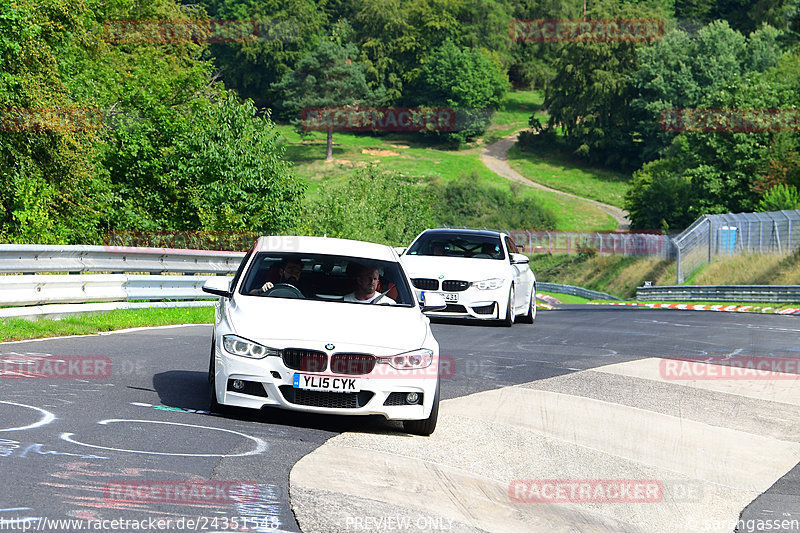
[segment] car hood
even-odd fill
[[[446,276],[442,279],[474,281],[496,277],[502,277],[506,267],[509,263],[505,260],[480,259],[451,257],[431,256],[404,255],[400,258],[410,278],[424,277],[436,279],[440,276]]]
[[[382,348],[394,353],[423,347],[429,330],[429,322],[418,308],[385,305],[311,301],[307,300],[243,296],[237,295],[236,301],[231,303],[228,309],[228,318],[235,333],[248,339],[278,348],[294,345],[301,346],[323,345],[331,343],[341,348],[355,349],[359,347],[366,349]]]

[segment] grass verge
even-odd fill
[[[608,170],[593,168],[576,163],[562,154],[524,151],[516,145],[508,151],[508,163],[515,170],[527,178],[533,181],[561,191],[567,192],[622,208],[630,176]]]
[[[68,316],[60,319],[49,319],[43,318],[34,320],[18,318],[0,319],[0,342],[62,336],[93,334],[101,332],[137,327],[203,323],[213,323],[214,307],[192,307],[190,308],[160,308],[129,310],[117,310]]]
[[[424,182],[447,182],[463,175],[476,174],[480,184],[509,190],[510,182],[490,171],[481,161],[481,146],[527,127],[530,115],[541,110],[543,96],[537,91],[510,92],[493,118],[491,125],[483,139],[459,150],[454,150],[427,142],[416,134],[389,134],[375,135],[334,132],[333,161],[324,161],[326,133],[313,131],[303,140],[291,125],[277,125],[277,130],[284,138],[287,159],[293,162],[296,174],[308,184],[308,198],[318,197],[320,184],[346,180],[351,176],[354,168],[377,164],[381,168]],[[556,231],[600,231],[615,230],[616,222],[613,218],[587,202],[528,187],[515,189],[524,197],[535,199],[542,208],[552,212],[556,220]],[[546,121],[546,116],[542,114],[541,119]]]
[[[567,294],[543,291],[537,291],[537,294],[544,294],[552,297],[557,299],[563,304],[586,304],[592,300],[578,296]]]

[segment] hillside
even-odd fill
[[[676,267],[674,262],[652,258],[588,255],[547,255],[531,255],[531,266],[539,281],[580,286],[590,289],[605,292],[623,298],[635,298],[635,287],[643,285],[644,281],[652,281],[654,285],[675,285]],[[690,285],[719,285],[760,284],[772,285],[787,284],[800,284],[800,251],[790,256],[747,255],[718,259],[700,269],[683,284]]]

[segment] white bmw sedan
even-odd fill
[[[391,247],[358,241],[315,237],[260,237],[247,254],[231,282],[225,278],[210,278],[202,290],[221,297],[216,306],[209,371],[211,411],[224,412],[228,406],[258,409],[267,406],[317,413],[348,415],[380,415],[392,420],[402,420],[406,432],[431,435],[437,423],[439,399],[439,348],[423,310],[444,309],[443,298],[432,295],[420,306],[396,252]]]
[[[433,293],[442,294],[447,304],[445,310],[431,310],[428,316],[501,321],[505,326],[511,326],[515,320],[532,324],[536,316],[536,278],[530,267],[528,257],[518,253],[516,247],[508,234],[494,231],[461,229],[429,229],[420,234],[406,250],[401,258],[419,297]]]

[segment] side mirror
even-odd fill
[[[446,309],[446,302],[442,294],[436,293],[424,292],[421,294],[422,304],[422,311],[440,311]]]
[[[512,253],[511,256],[511,260],[512,264],[527,264],[531,261],[528,257],[523,254],[516,253]]]
[[[227,277],[216,277],[216,276],[208,279],[202,288],[203,292],[226,298],[230,298],[233,296],[230,285],[231,279]]]

